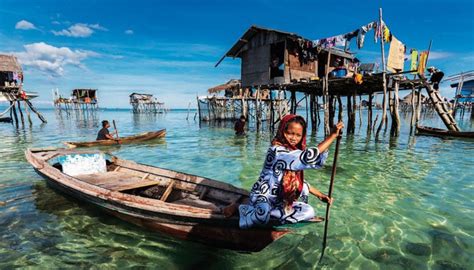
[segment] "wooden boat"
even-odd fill
[[[258,251],[290,232],[292,228],[271,226],[276,224],[273,220],[266,228],[240,229],[238,225],[238,215],[227,218],[221,213],[221,208],[233,203],[238,203],[249,197],[247,191],[225,183],[197,176],[128,161],[97,151],[88,151],[73,149],[28,149],[25,153],[27,160],[39,174],[43,176],[51,187],[82,201],[96,206],[121,219],[152,230],[162,232],[183,239],[187,239],[201,242],[218,247],[244,251]],[[57,162],[60,158],[68,155],[85,154],[102,154],[106,155],[107,171],[103,173],[86,174],[73,176],[67,174],[62,171],[62,165]],[[322,221],[316,219],[309,223]]]
[[[158,138],[163,138],[166,134],[166,129],[156,131],[143,133],[136,135],[126,137],[122,137],[118,139],[112,140],[103,140],[84,142],[65,142],[64,144],[70,148],[81,147],[104,146],[110,145],[125,144],[146,141]]]
[[[416,127],[417,135],[419,135],[438,136],[439,137],[453,137],[470,138],[474,138],[474,132],[453,131],[443,129],[428,127],[422,126],[418,126]]]
[[[8,117],[0,117],[0,122],[12,123],[10,122],[12,122],[12,118]]]

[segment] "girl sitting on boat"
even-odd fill
[[[252,187],[249,198],[249,202],[239,205],[240,220],[239,224],[242,229],[267,224],[270,218],[278,219],[282,224],[289,223],[295,223],[315,218],[315,213],[313,209],[308,203],[309,192],[322,201],[331,204],[332,199],[307,183],[304,179],[303,170],[308,169],[318,169],[322,167],[328,155],[327,150],[331,144],[337,137],[343,126],[342,122],[338,123],[333,129],[330,135],[316,147],[306,148],[306,123],[303,117],[296,115],[286,115],[281,121],[277,134],[273,140],[266,156],[264,165],[258,180]]]

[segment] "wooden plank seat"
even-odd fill
[[[141,177],[135,175],[129,174],[123,172],[119,172],[113,171],[114,172],[99,173],[79,175],[75,176],[77,178],[85,182],[107,189],[114,191],[122,191],[137,188],[155,185],[160,182],[153,180],[145,180]]]

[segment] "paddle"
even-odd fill
[[[329,198],[332,198],[332,194],[334,181],[335,178],[337,165],[338,155],[340,143],[342,136],[342,130],[340,130],[336,142],[335,152],[334,157],[332,171],[328,195]],[[319,262],[319,264],[322,260],[326,246],[327,241],[327,235],[329,220],[330,208],[331,204],[327,204],[325,220],[324,233],[321,256]]]
[[[113,120],[113,126],[115,131],[116,137],[117,144],[118,143],[120,143],[119,139],[118,130],[117,131],[115,120]]]

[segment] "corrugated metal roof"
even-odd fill
[[[16,57],[11,55],[0,55],[0,71],[7,72],[22,72],[22,70],[21,66],[18,61]]]

